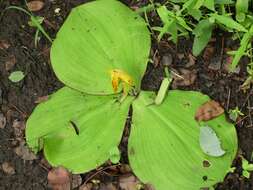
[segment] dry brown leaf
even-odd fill
[[[5,128],[6,124],[6,118],[1,112],[0,115],[0,129],[1,129]]]
[[[196,61],[196,58],[191,54],[189,54],[188,57],[188,63],[184,66],[187,68],[191,67],[191,66],[195,65]]]
[[[47,179],[48,179],[48,183],[53,190],[70,190],[71,186],[71,179],[70,175],[71,175],[65,168],[61,167],[56,167],[58,168],[54,168],[50,171],[49,171]]]
[[[12,164],[8,162],[4,162],[2,165],[2,169],[6,174],[11,175],[15,174],[15,170]]]
[[[22,138],[24,135],[25,126],[25,122],[24,121],[20,121],[16,119],[15,121],[14,119],[12,126],[14,130],[14,134],[17,139],[22,139]]]
[[[36,11],[40,11],[44,6],[44,2],[36,0],[32,1],[31,1],[27,3],[27,6],[29,10],[35,12]]]
[[[6,71],[8,71],[12,69],[15,65],[16,63],[16,59],[14,55],[11,55],[5,63],[5,67]]]
[[[208,45],[205,49],[203,55],[203,57],[205,61],[209,61],[213,56],[215,51],[214,46],[212,46]]]
[[[148,183],[149,184],[145,184],[144,186],[144,190],[155,190],[154,186],[153,185]]]
[[[36,99],[34,103],[38,104],[44,102],[48,100],[49,96],[41,96],[43,97],[38,97],[37,100]]]
[[[210,100],[199,107],[197,111],[196,110],[195,119],[198,121],[207,121],[212,119],[224,113],[224,109],[221,107],[219,103],[213,100]]]
[[[1,50],[8,49],[10,46],[10,44],[5,40],[0,40],[0,48]]]

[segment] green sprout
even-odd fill
[[[32,27],[35,27],[36,29],[35,38],[34,40],[35,46],[36,48],[39,40],[39,34],[40,32],[52,43],[53,40],[50,37],[42,26],[41,24],[43,23],[44,19],[43,17],[35,16],[30,12],[23,8],[16,6],[10,6],[5,9],[5,10],[14,9],[22,12],[28,15],[29,17],[30,15],[30,21],[28,21],[28,25]]]
[[[252,172],[253,170],[253,164],[250,164],[246,159],[242,157],[242,170],[243,168],[242,174],[244,177],[249,179],[250,177],[250,172]]]
[[[239,116],[244,116],[244,115],[237,106],[236,108],[229,110],[229,117],[232,121],[236,122]]]
[[[199,122],[195,120],[195,111],[211,98],[199,92],[175,90],[168,90],[170,81],[169,72],[166,67],[166,75],[158,93],[141,90],[141,80],[146,70],[151,44],[150,33],[143,18],[123,4],[115,0],[107,1],[93,1],[77,7],[73,9],[58,33],[51,48],[51,64],[56,75],[66,86],[51,95],[47,101],[42,103],[37,106],[27,121],[26,126],[26,141],[30,148],[35,152],[43,150],[45,157],[52,166],[63,166],[73,173],[80,173],[87,172],[105,163],[109,160],[115,164],[119,162],[120,154],[118,148],[130,108],[133,110],[131,125],[131,132],[128,140],[128,156],[131,167],[136,176],[144,183],[150,183],[158,190],[170,189],[185,190],[194,190],[206,187],[210,187],[223,180],[237,152],[237,137],[234,125],[226,121],[224,113],[214,119],[205,122],[212,134],[203,132],[207,139],[212,137],[211,144],[219,145],[225,150],[223,154],[216,155],[217,148],[209,154],[205,149],[211,146],[201,147],[199,140],[200,132]],[[210,167],[203,166],[203,162],[208,160]]]

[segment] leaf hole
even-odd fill
[[[77,126],[74,122],[70,120],[70,123],[73,128],[74,128],[76,135],[79,135],[79,130]]]

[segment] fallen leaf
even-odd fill
[[[44,102],[48,100],[49,96],[41,96],[43,97],[38,97],[35,101],[34,103],[38,104]]]
[[[2,165],[2,169],[6,174],[11,175],[15,174],[15,170],[12,164],[8,162],[4,162]]]
[[[205,49],[203,55],[203,57],[205,61],[209,61],[213,56],[215,51],[214,46],[212,46],[208,45]]]
[[[58,168],[54,168],[50,171],[49,172],[47,177],[49,186],[54,190],[70,190],[71,186],[70,182],[71,182],[70,174],[65,168],[61,167],[56,167]]]
[[[14,55],[11,55],[5,63],[5,67],[6,71],[8,71],[12,69],[15,65],[16,63],[16,59]]]
[[[37,159],[36,155],[32,152],[31,152],[27,146],[25,146],[25,142],[23,140],[18,147],[14,148],[14,152],[20,157],[24,160],[33,160]]]
[[[144,186],[144,190],[155,190],[154,186],[153,185],[148,183],[149,184],[145,184]]]
[[[195,65],[196,61],[196,58],[190,53],[188,56],[188,63],[184,66],[187,68],[191,67],[191,66]]]
[[[74,189],[78,187],[82,184],[82,177],[80,175],[76,174],[74,175],[72,175],[72,186],[71,184],[72,189]]]
[[[172,82],[172,88],[174,89],[178,87],[184,86],[188,86],[192,85],[195,81],[197,77],[197,75],[195,74],[197,74],[196,70],[179,69],[179,73],[178,71],[172,72],[172,77],[174,80]],[[176,74],[177,73],[179,74]]]
[[[88,184],[84,184],[78,188],[80,189],[78,190],[91,190],[93,186],[92,183],[86,183]]]
[[[219,103],[213,100],[210,100],[202,105],[198,108],[195,115],[195,119],[198,121],[207,121],[212,119],[224,113],[224,109],[221,107]]]
[[[8,49],[10,46],[10,44],[5,40],[0,40],[0,48],[1,50]]]
[[[120,167],[120,171],[122,174],[126,174],[131,172],[131,169],[129,165],[127,164],[122,164]]]
[[[9,77],[9,81],[10,80],[15,83],[21,81],[25,76],[23,72],[21,71],[15,71],[11,73]]]
[[[44,2],[36,0],[35,1],[31,1],[27,3],[27,6],[29,10],[34,12],[39,11],[44,7]]]
[[[0,115],[0,129],[1,129],[5,128],[6,124],[6,118],[1,112]]]
[[[121,189],[126,190],[136,190],[139,185],[140,184],[141,184],[139,180],[133,175],[127,175],[123,176],[120,176],[119,181],[119,185]]]

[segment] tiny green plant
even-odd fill
[[[250,172],[252,172],[253,170],[253,164],[249,163],[248,160],[246,160],[243,156],[242,159],[242,166],[243,172],[242,170],[242,175],[247,178],[250,178]]]
[[[10,80],[15,83],[16,83],[22,80],[25,76],[23,72],[21,71],[15,71],[11,73],[9,77],[9,81]]]
[[[25,9],[21,7],[15,6],[10,6],[6,8],[6,10],[13,9],[20,11],[26,14],[30,17],[30,21],[28,23],[29,26],[37,28],[36,29],[34,43],[36,48],[39,40],[39,35],[40,31],[52,44],[52,40],[48,34],[42,26],[41,23],[42,25],[44,18],[42,17],[36,16],[35,17],[32,13]]]
[[[236,108],[229,110],[229,117],[232,121],[236,122],[238,118],[238,117],[243,116],[245,115],[240,111],[240,110],[237,106]]]
[[[203,123],[208,126],[214,134],[207,137],[214,139],[212,143],[216,146],[214,152],[215,156],[207,153],[201,149],[199,140],[200,130],[199,123],[195,119],[195,113],[199,106],[211,99],[199,92],[190,91],[172,90],[167,91],[170,81],[169,72],[166,68],[166,75],[158,93],[141,90],[141,79],[145,72],[148,60],[151,43],[150,34],[144,21],[140,16],[118,1],[114,0],[94,1],[74,8],[59,31],[51,49],[51,61],[55,74],[66,86],[51,95],[47,101],[42,103],[37,106],[27,121],[26,134],[26,140],[30,148],[35,152],[42,150],[46,158],[52,166],[63,166],[75,173],[87,172],[101,165],[109,160],[113,163],[119,162],[120,152],[118,148],[130,107],[133,111],[131,129],[128,145],[128,158],[133,171],[143,183],[150,183],[158,190],[170,189],[185,190],[194,190],[209,187],[223,180],[237,152],[237,140],[235,127],[226,121],[224,114]],[[224,154],[217,155],[221,147],[225,150]],[[202,163],[207,160],[211,166],[207,167]]]

